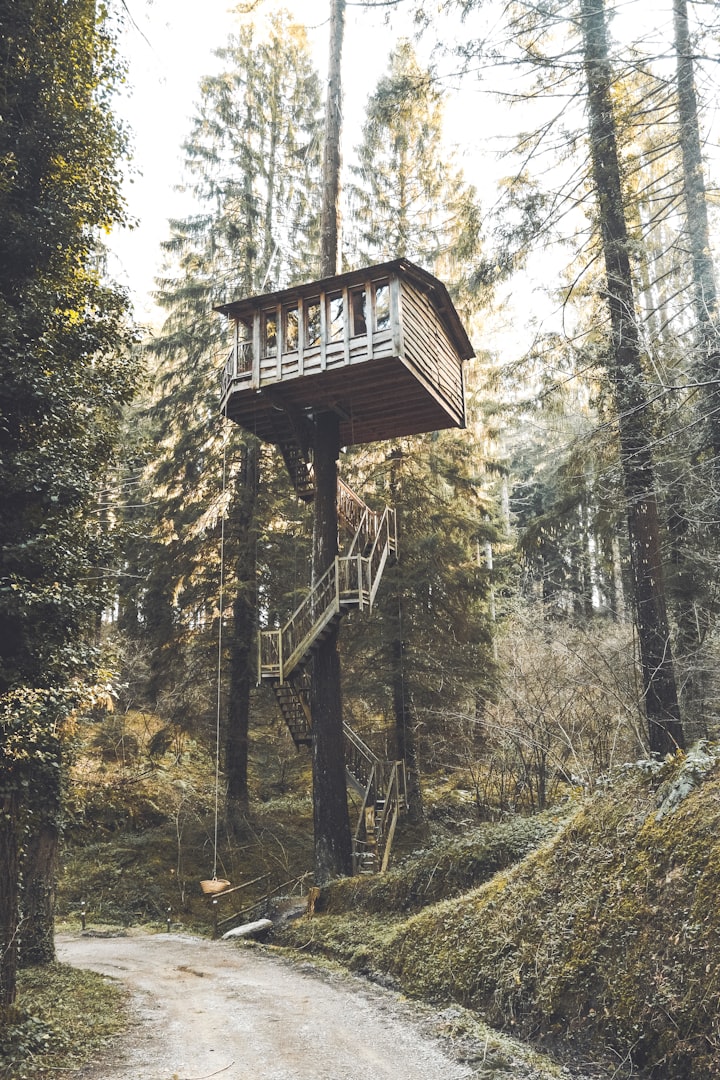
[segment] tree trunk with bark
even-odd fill
[[[19,812],[19,798],[16,790],[8,788],[0,792],[0,866],[3,870],[0,874],[0,1009],[13,1004],[16,997],[16,983],[18,952],[18,917],[19,861],[17,837]]]
[[[687,0],[673,0],[678,136],[682,163],[686,234],[691,267],[693,308],[696,322],[694,376],[703,386],[699,400],[703,401],[705,418],[701,428],[702,444],[696,449],[696,462],[706,459],[710,447],[709,489],[714,492],[703,515],[710,526],[700,520],[701,515],[687,513],[684,506],[672,507],[672,522],[675,608],[678,626],[677,642],[684,673],[682,700],[685,721],[691,723],[695,734],[706,734],[704,711],[710,671],[702,655],[702,647],[718,615],[713,587],[708,587],[708,575],[698,567],[698,557],[704,567],[716,563],[717,544],[714,525],[720,504],[720,425],[717,420],[720,403],[720,342],[717,285],[711,247],[692,46],[690,36]]]
[[[38,815],[41,819],[33,828],[26,841],[22,863],[22,880],[21,913],[22,927],[19,945],[19,962],[22,967],[52,963],[56,959],[54,939],[54,919],[59,832],[57,825],[58,809],[53,812],[39,811]]]
[[[341,67],[345,14],[345,0],[331,0],[330,31],[330,48],[327,93],[325,111],[325,136],[323,162],[321,224],[321,272],[323,277],[338,273],[338,261],[340,221],[339,198],[340,188],[342,111],[342,88]]]
[[[641,659],[645,705],[651,751],[662,756],[684,746],[665,603],[658,513],[650,437],[647,428],[647,399],[643,381],[640,343],[634,300],[611,89],[612,81],[609,61],[604,0],[581,0],[581,22],[587,90],[591,158],[603,248],[611,326],[610,368],[618,420],[621,465],[626,502],[635,610]]]
[[[338,624],[336,620],[316,649],[312,667],[311,692],[315,872],[316,885],[326,884],[334,878],[352,875],[352,845],[347,802],[340,665],[337,647]],[[337,461],[339,454],[339,418],[327,411],[316,418],[314,464],[316,485],[313,548],[313,584],[317,581],[333,563],[337,554]]]
[[[403,668],[403,653],[404,645],[401,635],[401,620],[399,616],[398,621],[398,636],[391,641],[392,694],[396,736],[397,757],[405,762],[407,785],[407,806],[409,820],[414,824],[421,824],[424,820],[424,813],[418,756],[416,718],[407,696]]]
[[[698,331],[698,342],[704,353],[703,376],[707,379],[717,379],[718,375],[720,340],[717,323],[718,311],[717,287],[711,250],[706,191],[704,182],[702,152],[687,4],[686,0],[673,0],[677,85],[678,131],[683,171],[683,190],[688,238],[692,265],[693,299]],[[716,437],[720,446],[720,426],[715,425]],[[716,384],[714,391],[717,397],[718,388]]]

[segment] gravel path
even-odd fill
[[[119,980],[132,991],[135,1021],[127,1033],[108,1047],[104,1060],[74,1075],[75,1080],[269,1080],[467,1080],[502,1077],[506,1080],[551,1080],[572,1075],[567,1071],[543,1065],[532,1052],[518,1055],[502,1038],[468,1039],[463,1030],[463,1009],[439,1011],[407,1001],[393,992],[347,974],[328,971],[256,949],[177,934],[123,936],[60,935],[57,940],[59,960]]]

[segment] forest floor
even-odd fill
[[[118,935],[62,934],[57,941],[60,961],[93,970],[121,983],[131,991],[133,1022],[125,1034],[108,1045],[100,1060],[73,1075],[79,1080],[199,1080],[217,1076],[231,1080],[355,1080],[391,1080],[585,1080],[590,1074],[560,1067],[517,1042],[476,1026],[472,1032],[458,1006],[442,1010],[407,1000],[395,992],[345,972],[290,959],[265,949],[210,941],[183,934],[156,934],[122,931]]]

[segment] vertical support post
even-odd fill
[[[340,664],[337,649],[337,619],[329,624],[327,634],[317,647],[312,668],[311,692],[314,830],[315,844],[315,883],[322,886],[334,878],[352,875],[352,848],[345,779]],[[316,485],[313,548],[313,582],[317,582],[332,565],[336,565],[336,601],[339,607],[339,574],[337,564],[337,460],[340,452],[339,419],[333,412],[318,414],[315,423],[315,477]]]

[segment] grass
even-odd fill
[[[0,1079],[5,1080],[45,1080],[88,1063],[98,1051],[105,1047],[108,1039],[124,1030],[127,1024],[127,996],[123,989],[100,975],[56,963],[48,966],[27,969],[19,973],[17,1002],[0,1017]]]
[[[716,1080],[720,1073],[720,913],[720,748],[709,747],[666,763],[623,770],[529,853],[513,862],[510,849],[505,866],[496,872],[499,841],[463,844],[479,885],[454,895],[463,860],[454,865],[448,897],[418,908],[407,902],[399,879],[390,888],[372,880],[344,882],[331,889],[322,914],[284,929],[279,940],[307,953],[334,957],[355,970],[389,979],[408,995],[445,1004],[453,1001],[476,1012],[493,1026],[536,1041],[568,1057],[603,1058],[619,1070],[660,1080]],[[410,895],[418,880],[418,867],[433,857],[429,853],[407,864],[407,891]],[[477,855],[482,849],[490,856],[485,881]],[[377,901],[382,887],[386,910],[378,911]]]

